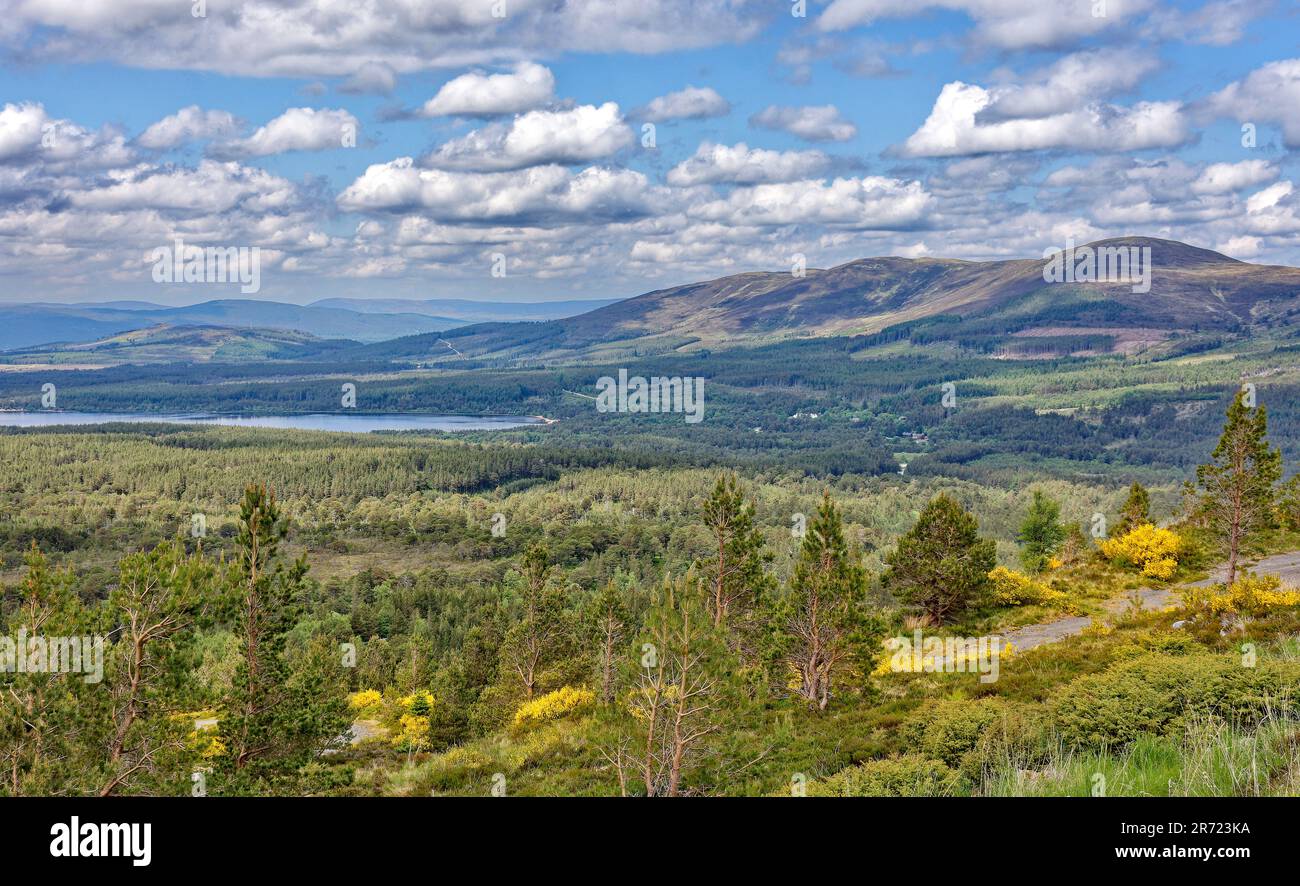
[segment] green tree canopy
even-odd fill
[[[1049,498],[1041,490],[1035,490],[1031,506],[1020,528],[1020,538],[1023,545],[1021,559],[1026,568],[1034,572],[1042,571],[1047,561],[1060,547],[1066,536],[1066,529],[1059,523],[1060,509],[1059,503]]]
[[[977,520],[946,493],[941,493],[927,505],[912,528],[900,538],[896,548],[885,557],[888,568],[883,577],[883,583],[901,602],[916,607],[937,624],[952,620],[972,608],[982,605],[988,597],[990,586],[988,574],[996,564],[995,542],[979,537]]]

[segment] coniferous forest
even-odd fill
[[[1195,364],[1150,360],[1117,377],[1108,358],[1035,364],[939,355],[808,361],[804,344],[699,357],[713,396],[699,428],[674,415],[602,414],[568,391],[590,390],[601,369],[430,371],[358,385],[361,402],[431,408],[451,389],[482,413],[543,415],[559,421],[497,432],[357,434],[155,424],[9,429],[0,438],[4,465],[2,636],[104,636],[101,680],[74,674],[6,673],[2,792],[13,795],[762,795],[1086,795],[1101,772],[1113,794],[1272,795],[1296,791],[1294,736],[1300,596],[1266,558],[1300,548],[1300,497],[1289,479],[1295,414],[1287,380],[1237,391]],[[138,391],[161,412],[214,409],[227,386],[195,383],[189,368],[137,372]],[[251,376],[237,386],[240,407],[316,409],[312,390],[337,390],[339,377],[305,371],[300,382]],[[60,396],[113,404],[121,374],[68,376]],[[1093,406],[1052,409],[1069,377]],[[27,377],[10,372],[0,382],[17,406]],[[1280,360],[1271,344],[1239,360]],[[821,353],[851,353],[857,343],[829,341]],[[1100,386],[1122,376],[1127,391]]]

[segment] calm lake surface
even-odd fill
[[[0,412],[0,427],[39,427],[63,425],[83,425],[113,422],[140,423],[166,423],[351,432],[357,433],[385,430],[425,430],[448,431],[497,430],[542,423],[537,418],[522,416],[477,416],[414,414],[375,415],[357,414],[316,414],[248,416],[200,414],[90,413],[57,411]]]

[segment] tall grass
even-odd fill
[[[1300,722],[1269,715],[1255,730],[1242,730],[1221,721],[1200,721],[1190,724],[1181,736],[1143,736],[1119,752],[1076,752],[1059,747],[1034,769],[1021,769],[1016,761],[1007,759],[985,775],[979,793],[988,796],[1300,796]]]

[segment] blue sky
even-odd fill
[[[1293,186],[1300,138],[1300,18],[1290,3],[1129,0],[846,0],[808,3],[802,18],[783,2],[650,0],[634,3],[506,1],[504,17],[492,17],[492,0],[318,2],[266,0],[195,10],[171,0],[0,0],[0,301],[142,299],[178,304],[239,294],[221,283],[155,284],[151,252],[181,236],[190,246],[258,246],[263,261],[261,298],[303,302],[328,296],[531,300],[618,296],[728,273],[788,267],[796,254],[815,267],[881,254],[985,259],[1035,256],[1062,243],[1135,233],[1184,240],[1253,261],[1300,264],[1300,199]],[[1254,145],[1242,144],[1245,124],[1255,127]]]

